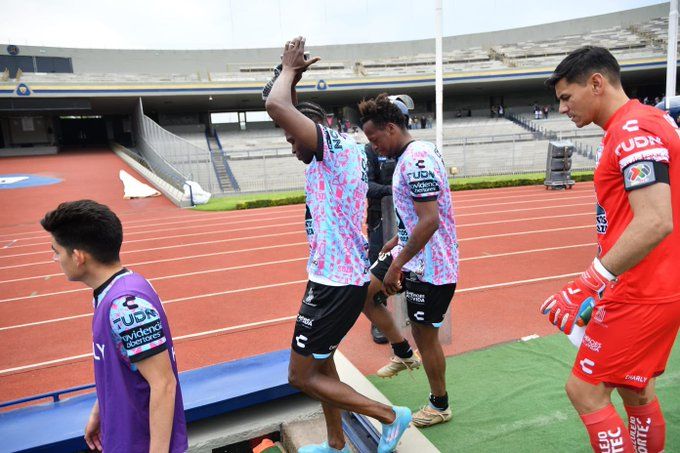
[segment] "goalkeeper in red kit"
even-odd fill
[[[572,52],[560,63],[546,83],[554,89],[560,104],[560,113],[567,115],[579,128],[594,122],[606,131],[597,159],[594,181],[597,203],[598,256],[581,276],[547,299],[540,308],[552,323],[568,335],[573,329],[580,307],[591,298],[596,302],[566,387],[566,393],[586,426],[594,452],[663,452],[665,442],[665,421],[655,390],[655,378],[663,373],[680,325],[680,207],[680,138],[676,123],[663,112],[628,98],[621,85],[619,64],[605,48],[586,46]],[[615,388],[621,396],[628,416],[625,423],[611,404],[611,394]]]

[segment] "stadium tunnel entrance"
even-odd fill
[[[29,112],[0,117],[0,156],[13,156],[47,154],[54,154],[61,148],[104,146],[113,141],[127,147],[132,146],[132,131],[130,115],[115,114],[111,115],[74,114],[74,112],[59,113],[46,115],[35,112]]]

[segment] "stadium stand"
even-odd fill
[[[195,146],[205,150],[209,150],[208,144],[206,139],[205,126],[200,124],[193,124],[191,125],[170,125],[164,126],[165,129]]]
[[[91,106],[100,104],[100,98],[118,90],[129,96],[141,95],[151,106],[150,111],[160,115],[162,128],[135,145],[135,149],[155,171],[160,171],[177,188],[185,179],[193,179],[213,193],[242,191],[291,189],[301,187],[300,170],[295,164],[280,131],[266,124],[240,131],[237,124],[211,126],[209,121],[201,119],[200,112],[262,110],[259,88],[271,77],[272,66],[279,54],[279,49],[191,51],[189,59],[182,51],[107,51],[91,49],[46,49],[32,48],[29,52],[71,59],[73,72],[60,73],[20,71],[16,80],[6,71],[6,82],[0,82],[0,89],[17,90],[17,82],[48,91],[79,91],[84,84],[93,92]],[[542,140],[573,139],[584,156],[592,155],[593,144],[602,133],[593,126],[579,130],[553,112],[549,120],[536,121],[529,115],[520,115],[517,122],[507,120],[511,112],[521,112],[536,99],[542,104],[553,102],[539,84],[544,72],[555,65],[570,51],[584,44],[602,45],[611,49],[624,67],[628,63],[635,72],[649,64],[649,81],[664,65],[667,19],[662,16],[667,8],[657,5],[627,12],[506,31],[501,35],[494,33],[445,38],[443,60],[446,83],[468,83],[459,98],[445,100],[444,155],[466,162],[460,166],[462,175],[486,174],[491,171],[511,173],[539,167],[539,161],[534,154],[544,152]],[[416,115],[432,115],[431,94],[425,94],[433,82],[435,56],[425,40],[408,42],[322,47],[323,60],[310,68],[301,94],[313,98],[316,90],[336,90],[330,103],[336,114],[345,106],[354,106],[359,97],[397,89],[417,95]],[[175,113],[183,102],[191,103],[192,121],[162,121],[164,105],[171,104]],[[487,120],[489,104],[505,103],[506,119]],[[414,138],[435,141],[435,129],[417,129],[412,131]],[[218,96],[221,102],[236,102],[238,106],[221,110],[206,94]],[[514,77],[522,79],[522,87],[531,86],[526,93],[515,93]],[[456,109],[470,110],[473,118],[456,118]],[[481,85],[487,81],[495,84],[481,95]],[[504,158],[495,155],[502,149],[511,150]],[[476,157],[488,155],[490,163],[479,162]],[[365,143],[365,138],[360,131],[355,138]],[[100,52],[110,52],[110,63]],[[651,91],[650,99],[660,93]],[[161,97],[158,92],[168,89]]]

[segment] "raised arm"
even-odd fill
[[[307,60],[304,59],[304,52],[305,38],[299,37],[287,42],[284,48],[282,60],[282,70],[273,87],[267,99],[265,106],[268,113],[272,120],[281,127],[306,149],[313,150],[317,147],[317,132],[315,123],[298,111],[295,107],[297,100],[295,85],[300,79],[302,73],[312,64],[318,61],[318,57]]]

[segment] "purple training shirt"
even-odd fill
[[[101,420],[102,446],[106,452],[148,452],[150,443],[149,412],[150,388],[148,383],[139,372],[135,363],[159,353],[169,354],[177,382],[175,404],[174,419],[169,451],[173,453],[185,452],[188,448],[183,404],[172,340],[167,319],[158,296],[148,281],[138,274],[123,269],[94,291],[93,337],[95,380]]]

